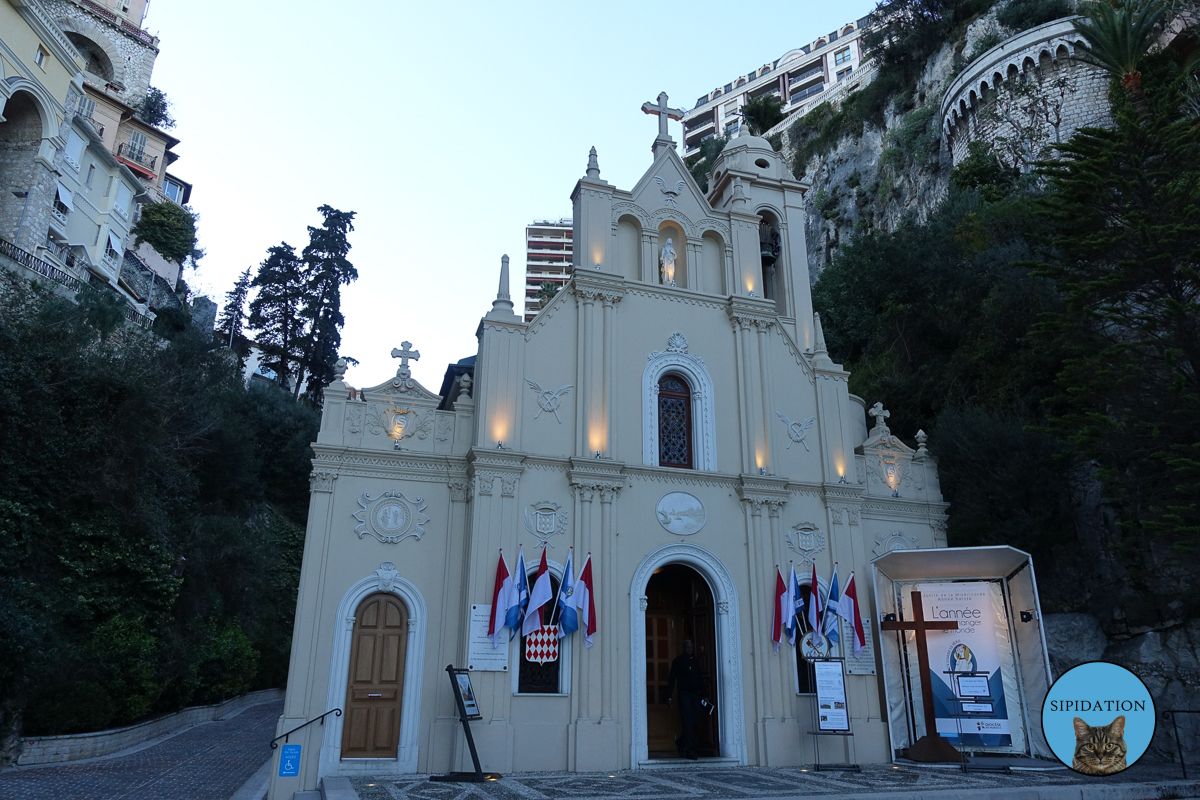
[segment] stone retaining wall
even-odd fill
[[[67,762],[109,755],[173,732],[205,722],[221,719],[248,706],[269,702],[284,698],[283,689],[271,689],[250,693],[218,704],[194,707],[131,726],[99,732],[60,736],[23,738],[17,761],[18,766]]]

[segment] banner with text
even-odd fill
[[[932,622],[958,622],[958,630],[927,632],[927,645],[937,733],[955,745],[1004,747],[1012,744],[1010,726],[1007,712],[997,637],[1003,633],[997,630],[988,583],[983,582],[919,584],[916,588],[921,592],[925,620]]]

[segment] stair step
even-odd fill
[[[327,777],[321,778],[320,791],[321,800],[360,800],[352,786],[349,778],[343,777]]]

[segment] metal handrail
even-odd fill
[[[320,721],[323,727],[324,722],[324,718],[330,714],[340,717],[342,714],[342,709],[337,708],[326,712],[318,717],[308,721],[288,732],[274,738],[270,743],[270,749],[277,749],[279,740],[282,739],[287,742],[289,736],[315,722]]]
[[[118,144],[118,147],[116,155],[122,158],[139,164],[151,170],[156,168],[157,156],[147,156],[144,150],[138,149],[134,149],[130,142],[123,142]]]
[[[1172,724],[1179,757],[1184,780],[1188,779],[1185,760],[1184,759],[1182,744],[1179,734],[1178,725],[1174,715],[1182,713],[1200,714],[1200,710],[1194,709],[1166,709],[1161,712],[1164,721],[1170,720]]]
[[[4,239],[0,238],[0,253],[21,265],[33,271],[37,272],[62,284],[73,291],[78,289],[79,283],[77,279],[64,271],[20,248]]]

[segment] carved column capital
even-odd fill
[[[462,503],[469,501],[472,495],[472,486],[470,480],[463,480],[459,481],[452,481],[448,483],[452,501]]]
[[[492,496],[494,483],[496,475],[491,473],[477,473],[474,478],[475,484],[475,491],[478,495],[485,496]]]
[[[315,492],[333,492],[334,481],[338,478],[336,473],[325,471],[313,471],[310,475],[310,491]]]
[[[502,496],[507,497],[513,497],[518,483],[518,476],[514,474],[503,474],[500,476],[502,485]]]

